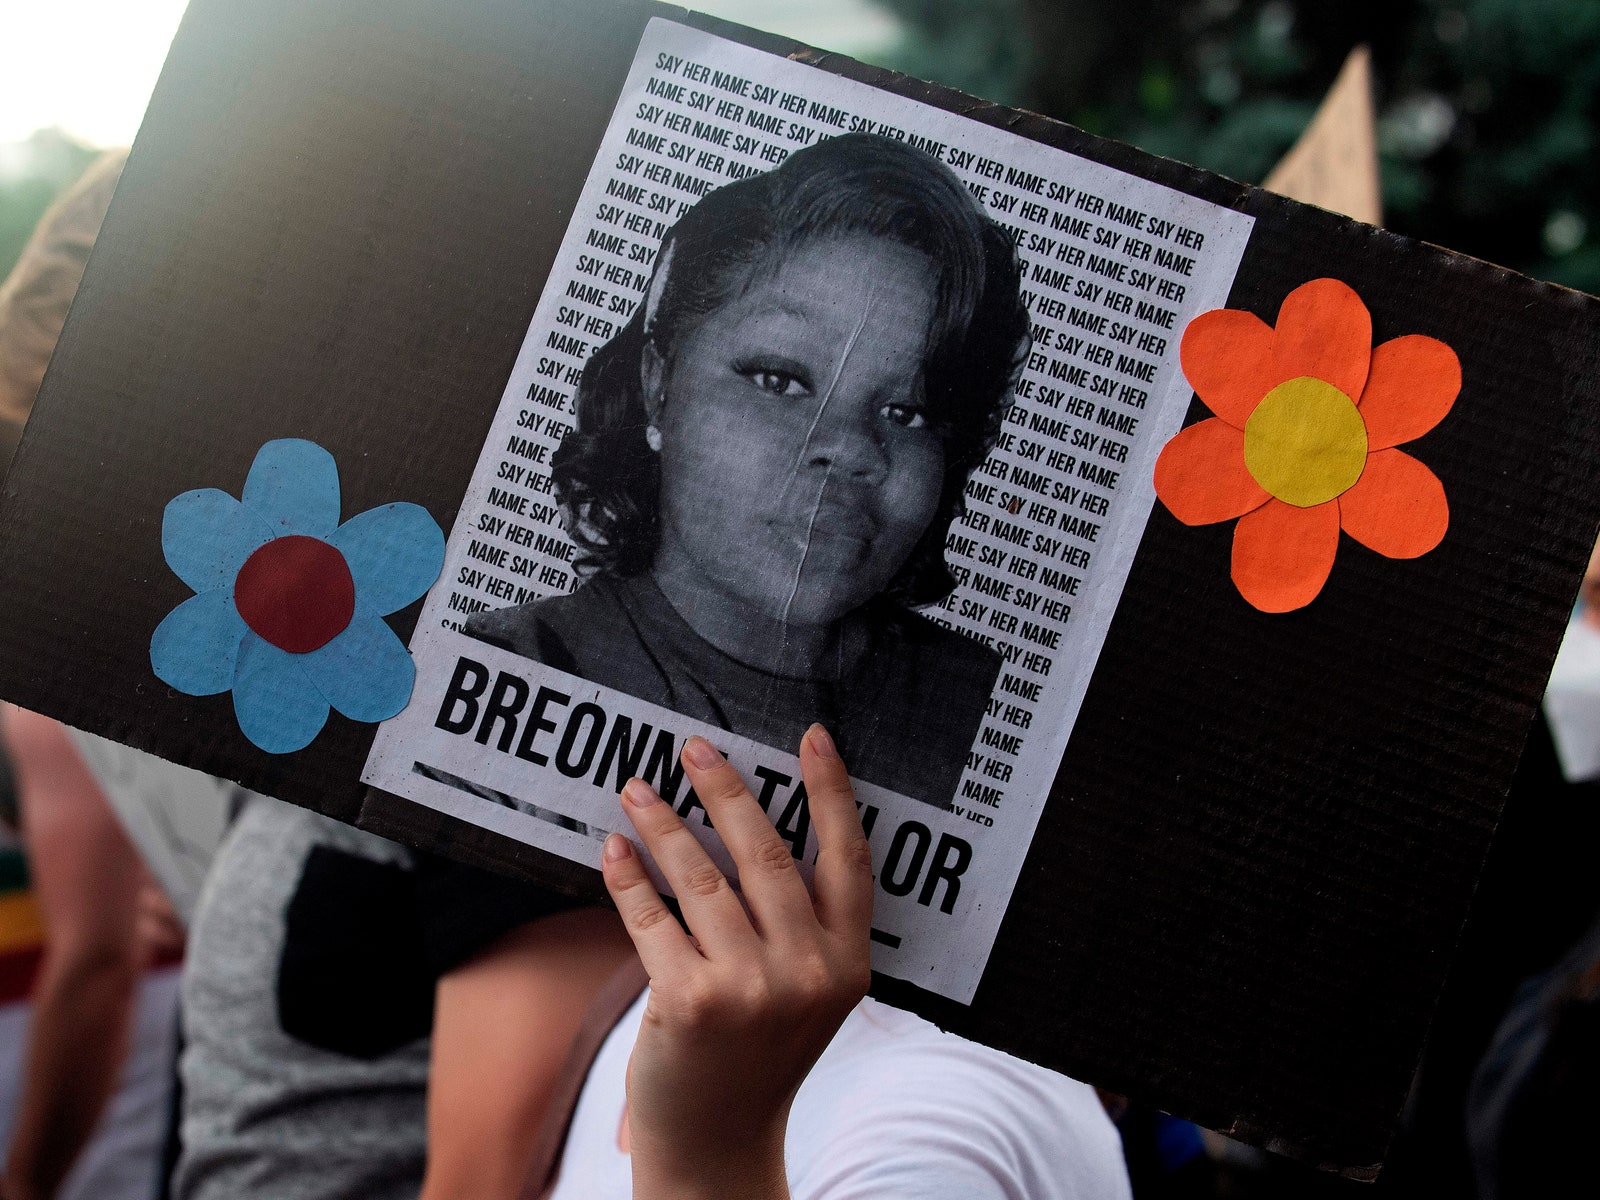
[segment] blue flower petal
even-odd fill
[[[382,619],[358,613],[345,631],[321,648],[302,657],[306,674],[328,701],[346,717],[361,722],[380,722],[398,714],[408,703],[415,681],[415,668],[407,648]]]
[[[329,711],[328,702],[307,676],[300,657],[280,649],[250,631],[241,642],[233,690],[235,712],[242,732],[251,742],[268,753],[286,753],[302,749],[313,740],[325,724]]]
[[[205,591],[186,600],[164,618],[152,635],[150,650],[152,667],[157,677],[184,694],[203,696],[227,691],[233,684],[238,650],[248,628],[234,606],[231,589]]]
[[[339,524],[340,496],[337,467],[331,453],[314,443],[303,439],[281,439],[265,443],[257,453],[244,486],[241,499],[269,524],[274,536],[293,534],[326,539]]]
[[[357,609],[380,617],[399,610],[425,593],[438,577],[444,561],[445,543],[443,532],[425,508],[412,503],[393,503],[365,511],[342,524],[327,540],[344,554],[355,583]]]
[[[165,559],[176,575],[196,593],[231,587],[237,572],[252,553],[274,535],[260,516],[228,494],[216,489],[202,489],[182,493],[166,504],[162,529],[162,548]]]

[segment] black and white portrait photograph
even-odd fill
[[[684,765],[687,742],[701,737],[758,784],[759,803],[803,867],[818,844],[796,745],[819,722],[848,766],[878,868],[874,966],[963,1002],[970,1000],[1057,776],[1153,504],[1155,456],[1182,425],[1193,395],[1179,364],[1181,332],[1195,315],[1225,305],[1254,223],[1251,216],[949,107],[661,17],[650,18],[581,182],[524,268],[537,299],[450,531],[440,585],[429,593],[410,645],[418,676],[413,702],[379,729],[362,780],[430,810],[592,867],[607,832],[625,828],[630,780],[655,786],[713,855],[725,852]]]
[[[1002,665],[995,649],[924,616],[957,586],[944,549],[970,478],[996,443],[1030,340],[1014,243],[944,162],[897,139],[847,133],[793,152],[775,169],[711,189],[665,233],[647,286],[629,321],[587,359],[573,399],[575,426],[551,458],[555,495],[576,550],[577,587],[569,593],[477,613],[466,625],[474,638],[770,746],[791,747],[814,720],[829,726],[856,777],[945,809],[950,804]]]

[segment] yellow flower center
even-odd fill
[[[1367,428],[1356,406],[1346,394],[1325,381],[1312,377],[1300,377],[1281,384],[1265,395],[1245,424],[1245,465],[1258,484],[1276,498],[1296,507],[1311,507],[1337,497],[1356,482],[1363,471],[1368,450]]]

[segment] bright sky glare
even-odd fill
[[[0,44],[8,49],[0,76],[0,143],[21,141],[37,129],[54,126],[96,146],[128,144],[133,138],[188,0],[0,0]],[[893,42],[897,28],[892,18],[871,6],[870,0],[687,0],[691,7],[848,53],[867,56]]]
[[[127,144],[135,132],[187,0],[0,0],[0,42],[7,46],[4,68],[0,70],[0,142],[19,141],[41,127],[58,126],[79,139],[98,145]]]

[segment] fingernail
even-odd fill
[[[838,758],[838,753],[833,741],[827,730],[820,724],[813,724],[807,732],[807,737],[815,754],[823,758]]]
[[[620,834],[614,833],[609,835],[604,843],[603,854],[605,861],[617,862],[628,858],[632,852],[630,844],[627,838]]]
[[[711,769],[721,765],[724,760],[721,754],[705,739],[696,736],[690,738],[685,749],[685,755],[693,765],[702,769]]]
[[[659,802],[660,798],[652,787],[641,779],[635,778],[629,780],[623,789],[623,796],[636,807],[645,807]]]

